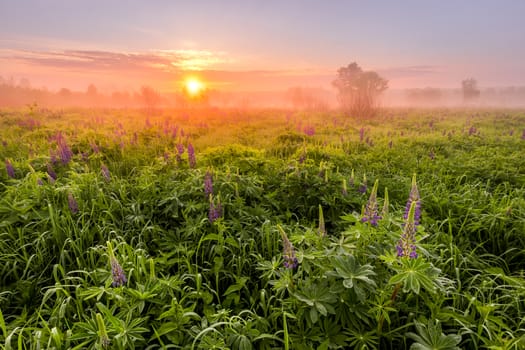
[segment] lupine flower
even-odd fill
[[[376,179],[369,198],[365,206],[361,220],[361,222],[367,222],[373,226],[377,226],[379,221],[382,217],[378,213],[377,192],[378,184],[378,180]]]
[[[115,256],[112,246],[111,242],[108,241],[107,244],[108,254],[109,256],[112,275],[113,283],[112,281],[112,286],[115,287],[119,287],[124,285],[127,283],[127,279],[124,271],[122,267],[119,263]]]
[[[283,251],[284,267],[288,269],[293,269],[297,267],[298,265],[298,260],[296,256],[294,248],[292,244],[289,240],[286,234],[280,225],[277,226],[280,232],[283,243]]]
[[[97,326],[99,331],[100,345],[104,349],[108,348],[110,344],[110,340],[108,336],[104,321],[102,316],[99,312],[96,315]]]
[[[525,128],[522,133],[521,139],[524,140],[525,140]]]
[[[49,177],[52,181],[53,182],[57,179],[57,175],[52,166],[51,163],[48,163],[47,166],[47,173]]]
[[[179,143],[176,145],[177,151],[177,153],[176,158],[178,163],[182,162],[182,155],[184,152],[184,148],[183,144]]]
[[[366,193],[367,189],[367,182],[366,175],[363,175],[363,180],[358,189],[358,192],[362,194]]]
[[[210,171],[207,171],[205,175],[204,184],[204,190],[206,198],[209,198],[210,195],[213,194],[213,184],[212,173],[211,175]]]
[[[217,204],[215,204],[212,198],[212,195],[210,195],[210,203],[208,215],[208,218],[211,224],[212,223],[214,222],[222,216],[222,206],[220,202],[220,198],[217,202]]]
[[[365,130],[364,128],[360,128],[360,132],[359,130],[360,136],[360,142],[363,142],[364,140],[364,136]]]
[[[389,199],[388,190],[385,186],[384,199],[384,201],[381,213],[382,217],[386,217],[388,215],[389,211]]]
[[[432,160],[436,159],[435,158],[435,155],[434,150],[430,150],[429,154],[429,158]]]
[[[396,247],[398,257],[402,257],[417,258],[418,255],[416,251],[416,240],[415,235],[417,231],[417,227],[415,221],[416,202],[412,201],[410,206],[407,219],[405,221],[403,232],[400,238]]]
[[[79,209],[78,208],[78,204],[76,200],[72,194],[70,193],[68,193],[68,205],[70,210],[72,214],[74,214],[78,213]]]
[[[71,160],[73,156],[73,153],[67,144],[64,138],[60,137],[58,140],[59,154],[61,160],[64,165],[67,165]]]
[[[421,214],[421,202],[416,180],[416,176],[414,173],[412,180],[411,188],[410,192],[409,197],[406,204],[404,216],[403,215],[404,220],[408,220],[409,212],[412,203],[415,203],[414,222],[415,226],[419,225]]]
[[[350,186],[352,186],[353,187],[355,183],[355,180],[354,169],[352,169],[351,174],[349,181]]]
[[[472,126],[470,127],[468,132],[469,136],[476,134],[477,130],[474,126]]]
[[[347,184],[347,182],[345,178],[343,178],[342,181],[342,195],[344,196],[348,195]]]
[[[43,182],[41,178],[38,178],[37,181],[37,185],[42,186],[43,186],[44,183]]]
[[[391,149],[393,146],[393,142],[391,139],[388,144],[388,147]]]
[[[110,260],[112,275],[113,280],[112,285],[114,287],[119,287],[124,285],[127,283],[127,279],[125,273],[123,269],[119,263],[116,258],[112,257]]]
[[[311,125],[307,125],[309,126],[305,126],[303,130],[304,134],[308,136],[314,136],[315,134],[315,127]]]
[[[191,168],[195,168],[196,166],[196,161],[195,156],[194,149],[191,143],[189,143],[187,148],[188,150],[188,157],[189,167]]]
[[[6,159],[5,161],[5,165],[7,173],[7,175],[11,178],[15,178],[15,170],[12,164],[9,159]]]
[[[325,223],[322,206],[320,204],[319,207],[319,222],[318,233],[320,237],[322,237],[326,236],[327,232],[325,227]]]
[[[98,154],[100,152],[99,148],[95,142],[91,142],[90,145],[92,149],[93,153]]]
[[[102,164],[101,167],[101,171],[104,178],[106,182],[109,182],[111,179],[110,171],[109,171],[108,167],[104,164]]]

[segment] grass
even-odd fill
[[[434,349],[479,348],[522,349],[525,345],[524,301],[525,213],[524,111],[504,110],[386,110],[374,120],[357,120],[336,113],[221,110],[159,111],[150,116],[134,110],[33,110],[0,110],[0,158],[11,163],[16,174],[12,179],[6,169],[0,172],[0,345],[7,349],[69,348],[154,349],[268,349],[403,348]],[[415,234],[418,258],[398,257],[395,248],[410,222],[402,217],[415,173],[422,207],[421,222]],[[363,208],[374,200],[382,217],[377,226],[362,221]],[[112,259],[125,271],[125,285],[113,286]],[[204,193],[205,175],[212,173],[213,191],[210,197]],[[195,147],[196,167],[189,166],[187,148],[190,143]],[[291,255],[297,259],[297,268],[286,268],[282,262]],[[211,204],[222,209],[217,220],[209,219]],[[283,252],[284,236],[292,247]],[[370,196],[377,180],[377,196]],[[75,201],[79,211],[70,210]]]

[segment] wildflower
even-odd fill
[[[54,182],[57,178],[57,175],[52,166],[51,163],[48,163],[47,166],[47,173],[50,180],[50,182]]]
[[[110,340],[108,336],[104,321],[102,315],[99,313],[96,314],[96,319],[99,332],[100,344],[100,346],[104,349],[108,348],[110,344]]]
[[[347,196],[348,194],[347,186],[347,182],[346,179],[343,178],[342,181],[342,194],[343,196]]]
[[[410,192],[409,197],[406,204],[404,216],[403,215],[404,220],[407,220],[409,215],[409,211],[411,207],[412,203],[415,203],[414,222],[415,226],[419,225],[421,214],[421,202],[416,180],[416,175],[414,174],[412,179],[412,183]]]
[[[72,214],[74,214],[78,213],[79,209],[78,208],[78,204],[76,200],[72,194],[70,193],[68,193],[68,206]]]
[[[111,271],[113,280],[112,285],[114,287],[119,287],[124,285],[127,283],[127,279],[124,271],[122,267],[119,263],[115,256],[112,246],[111,242],[108,241],[107,244],[108,252],[110,260]]]
[[[188,150],[188,157],[189,167],[191,168],[195,168],[196,166],[196,161],[195,156],[194,149],[191,143],[189,143],[187,148]]]
[[[398,257],[408,257],[412,259],[417,257],[418,255],[416,251],[416,240],[415,235],[417,231],[417,227],[415,221],[416,202],[412,201],[410,206],[407,219],[405,220],[405,224],[400,238],[396,247]]]
[[[92,149],[93,153],[98,154],[100,152],[99,148],[95,142],[91,142],[90,145]]]
[[[322,237],[326,236],[327,232],[325,227],[325,223],[324,219],[323,210],[321,205],[319,205],[319,222],[318,233],[320,237]]]
[[[212,174],[209,172],[211,171],[207,171],[205,175],[204,184],[204,189],[206,197],[207,198],[209,198],[210,195],[213,194],[213,183]]]
[[[60,159],[64,165],[67,165],[71,160],[73,156],[73,153],[62,136],[60,136],[57,141],[58,143],[59,150],[58,150],[60,158]]]
[[[37,185],[42,186],[43,186],[44,183],[43,182],[41,178],[38,178],[37,181]]]
[[[177,150],[177,153],[176,158],[178,163],[180,163],[182,160],[182,155],[184,152],[184,146],[182,144],[178,143],[176,146]]]
[[[393,142],[391,139],[388,144],[388,147],[391,149],[393,146]]]
[[[385,186],[384,201],[381,213],[382,217],[384,217],[388,215],[389,211],[389,199],[388,190]]]
[[[314,136],[315,134],[315,127],[311,125],[307,125],[309,126],[305,126],[303,130],[304,134],[308,136]]]
[[[5,161],[5,165],[7,173],[7,175],[11,178],[15,178],[15,171],[13,166],[9,159],[6,159]]]
[[[476,134],[477,130],[474,126],[472,126],[470,127],[468,132],[469,136]]]
[[[297,267],[298,265],[298,261],[296,257],[294,248],[292,244],[289,240],[286,234],[280,225],[277,226],[280,232],[283,243],[283,251],[284,267],[288,269],[293,269]]]
[[[354,168],[353,170],[352,168],[351,175],[349,181],[350,186],[354,186],[355,182]]]
[[[367,182],[366,175],[363,175],[363,180],[358,189],[358,192],[362,194],[366,193],[367,189]]]
[[[106,165],[102,164],[101,167],[101,171],[104,178],[106,182],[108,182],[112,179],[111,178],[110,172]]]
[[[215,204],[212,198],[212,195],[210,195],[210,203],[208,215],[208,218],[211,224],[212,223],[214,222],[222,216],[222,206],[220,202],[220,198],[217,202],[217,204]]]
[[[367,222],[373,226],[377,226],[379,221],[382,217],[378,214],[377,191],[378,184],[378,180],[376,179],[369,198],[366,205],[364,209],[363,215],[360,222]]]
[[[525,128],[522,133],[521,139],[524,140],[525,140]]]
[[[362,143],[364,141],[364,137],[365,129],[362,127],[359,132],[360,134],[360,142]]]

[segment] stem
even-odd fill
[[[401,284],[400,283],[395,286],[391,296],[390,301],[387,305],[393,305],[397,296],[398,293],[401,286]],[[384,317],[383,314],[379,317],[378,326],[377,332],[378,330],[378,335],[381,335],[384,321]]]

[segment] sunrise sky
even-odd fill
[[[182,81],[190,76],[202,79],[209,88],[227,91],[254,91],[285,90],[292,86],[303,86],[329,88],[338,68],[355,61],[366,70],[374,70],[389,80],[390,88],[436,87],[449,88],[459,87],[461,80],[474,76],[482,87],[516,85],[525,85],[525,31],[523,24],[525,0],[442,0],[438,1],[404,0],[397,1],[277,0],[124,1],[108,0],[1,0],[0,5],[0,77],[27,78],[34,87],[48,86],[51,90],[66,87],[83,91],[92,82],[102,91],[135,89],[143,85],[150,85],[164,92],[179,91]]]

